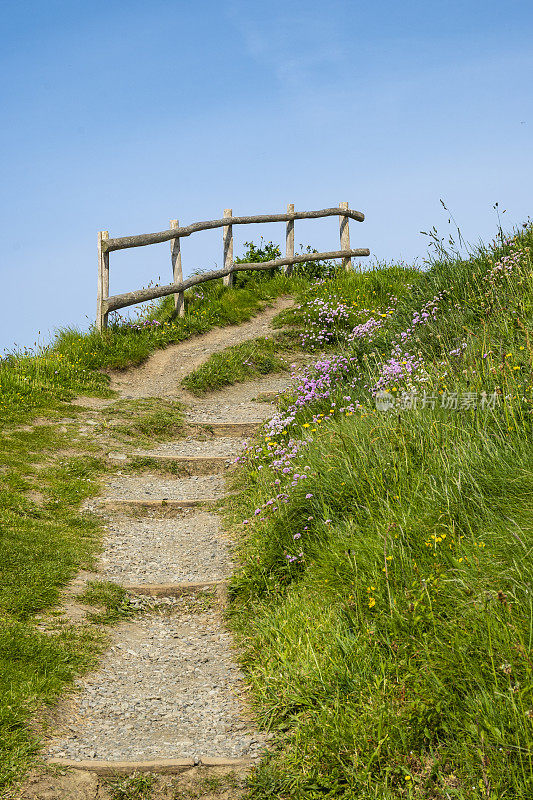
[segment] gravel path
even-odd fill
[[[112,629],[112,644],[98,670],[77,683],[80,691],[60,709],[58,727],[47,748],[47,756],[79,760],[145,760],[185,757],[255,757],[264,749],[269,736],[254,730],[244,697],[242,677],[233,657],[231,638],[225,628],[219,609],[181,605],[170,601],[166,614],[156,608]],[[125,511],[119,515],[108,515],[105,539],[97,578],[134,586],[218,580],[231,576],[231,546],[221,532],[218,516],[199,509],[185,510],[179,517],[166,517],[161,509],[140,518]],[[241,341],[271,333],[271,317],[291,303],[283,299],[266,312],[242,326],[219,329],[154,354],[142,367],[113,375],[111,385],[125,397],[178,397],[187,402],[186,419],[198,424],[263,422],[275,413],[273,402],[262,402],[262,394],[268,400],[290,383],[288,374],[270,376],[221,390],[200,400],[185,394],[180,386],[181,380],[214,352]],[[182,478],[148,472],[123,474],[119,469],[103,487],[105,500],[199,500],[221,497],[224,492],[224,476],[219,474],[197,475]],[[179,439],[136,454],[184,457],[226,457],[232,461],[245,441],[234,436],[216,437],[200,431],[197,438]],[[98,509],[98,499],[87,504],[89,509]]]
[[[219,580],[227,576],[231,569],[229,545],[220,534],[219,518],[214,514],[185,509],[179,518],[161,518],[154,514],[140,519],[124,516],[114,518],[108,523],[100,570],[102,579],[133,586]]]
[[[164,477],[147,473],[122,475],[115,472],[116,477],[105,485],[105,500],[149,500],[153,501],[172,500],[204,500],[221,497],[224,493],[224,477],[220,475],[197,475],[185,478]]]
[[[241,674],[232,660],[230,635],[224,629],[218,614],[213,611],[187,616],[162,615],[146,617],[118,626],[114,645],[108,652],[99,670],[82,684],[83,691],[72,708],[67,737],[49,745],[49,755],[71,759],[140,760],[181,757],[224,756],[232,758],[257,754],[266,741],[264,735],[253,732],[250,725],[243,717],[238,695]]]
[[[215,422],[262,422],[272,417],[276,412],[276,406],[271,402],[266,402],[261,399],[262,395],[274,395],[286,389],[290,384],[290,376],[287,372],[280,375],[271,375],[241,384],[230,386],[213,393],[204,399],[195,398],[189,405],[185,415],[187,420],[192,423],[208,424]]]

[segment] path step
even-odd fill
[[[219,502],[220,498],[206,498],[198,500],[127,500],[108,498],[102,498],[98,500],[98,506],[110,511],[126,512],[131,511],[142,513],[142,512],[159,511],[173,513],[179,513],[191,508],[212,508]]]
[[[199,760],[220,759],[224,762],[259,756],[267,741],[266,734],[253,730],[241,699],[242,675],[233,657],[230,634],[224,629],[220,609],[212,607],[198,611],[185,606],[174,612],[154,612],[121,623],[113,630],[112,643],[96,671],[77,681],[80,692],[68,698],[58,727],[48,743],[47,757],[76,763],[89,762],[119,763],[136,764],[147,762],[165,763],[169,757],[178,758],[181,766],[190,766]]]
[[[253,436],[259,429],[263,423],[262,422],[226,423],[217,422],[207,423],[204,421],[199,421],[195,423],[204,428],[216,436],[229,437],[245,437]],[[195,424],[193,420],[189,420],[190,424]]]
[[[106,531],[99,570],[102,579],[128,586],[173,586],[193,584],[198,582],[209,583],[226,577],[231,570],[229,541],[221,533],[219,516],[199,509],[183,509],[165,516],[159,513],[137,517],[120,515],[109,518]]]
[[[206,431],[198,433],[204,437],[200,439],[189,437],[167,442],[162,442],[151,448],[135,448],[135,454],[149,457],[156,454],[188,458],[201,457],[221,457],[229,460],[236,457],[242,449],[245,441],[244,437],[234,437],[214,436]]]
[[[191,475],[203,475],[220,473],[226,470],[231,464],[234,459],[222,456],[215,456],[211,457],[201,456],[178,456],[170,454],[156,453],[151,454],[147,453],[133,453],[130,462],[134,465],[143,461],[154,462],[164,465],[172,465],[176,467],[182,475],[186,476]]]
[[[235,460],[236,456],[184,456],[167,453],[143,451],[141,452],[134,452],[129,455],[119,452],[109,452],[108,457],[110,461],[126,465],[127,464],[135,466],[158,464],[176,467],[181,476],[217,474],[225,471]]]
[[[49,759],[47,764],[59,767],[88,771],[102,776],[125,775],[137,773],[179,774],[195,767],[206,768],[217,768],[226,767],[230,769],[235,769],[252,766],[256,762],[250,758],[244,758],[228,759],[216,757],[200,757],[195,759],[189,758],[163,759],[146,761],[109,761],[92,759],[79,761],[59,758]]]
[[[144,595],[152,597],[178,597],[209,589],[215,589],[225,586],[227,581],[221,579],[210,581],[194,581],[170,584],[123,585],[123,588],[131,594]]]
[[[184,505],[191,501],[210,501],[215,498],[224,496],[225,488],[224,476],[217,474],[198,475],[182,477],[145,472],[141,474],[136,473],[122,474],[118,471],[109,479],[105,488],[104,500],[152,503],[159,505],[172,502],[179,505]]]

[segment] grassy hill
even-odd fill
[[[528,798],[533,796],[532,566],[533,528],[533,316],[532,229],[527,228],[480,250],[467,259],[445,259],[423,272],[393,267],[366,274],[342,274],[313,286],[284,320],[300,332],[302,346],[322,355],[281,401],[280,411],[242,458],[229,517],[239,542],[241,562],[231,585],[232,624],[245,650],[244,664],[260,720],[276,733],[274,752],[253,777],[253,798]]]
[[[78,512],[81,501],[98,491],[98,480],[110,467],[90,441],[77,439],[60,422],[81,412],[71,401],[77,394],[109,397],[107,369],[137,364],[154,350],[220,324],[238,324],[279,294],[298,294],[297,306],[279,316],[283,334],[222,352],[186,379],[190,389],[199,393],[284,366],[280,358],[296,348],[317,356],[279,403],[279,412],[241,457],[227,518],[238,544],[238,564],[230,588],[230,622],[242,646],[243,662],[259,721],[274,732],[272,753],[251,776],[251,798],[435,798],[530,798],[533,794],[532,574],[533,482],[533,229],[527,226],[463,259],[444,258],[423,272],[404,265],[380,266],[366,274],[338,272],[251,280],[226,291],[219,283],[188,294],[186,318],[173,321],[168,299],[134,324],[119,319],[104,335],[63,330],[49,348],[13,354],[0,361],[0,532],[0,788],[18,776],[39,748],[28,722],[94,661],[103,644],[100,628],[64,628],[52,638],[38,624],[57,602],[61,588],[97,554],[102,530],[96,517]],[[180,408],[129,409],[123,425],[161,436],[180,425]]]

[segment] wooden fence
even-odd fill
[[[170,229],[160,232],[110,239],[107,231],[98,232],[98,289],[96,326],[100,331],[106,328],[109,312],[172,294],[175,298],[175,311],[177,315],[184,316],[184,293],[188,288],[214,279],[223,278],[224,284],[230,286],[233,280],[233,273],[245,270],[263,270],[283,266],[289,275],[294,264],[307,262],[342,258],[345,270],[351,268],[351,257],[361,257],[370,256],[368,248],[350,249],[349,219],[363,222],[365,214],[349,209],[348,202],[342,202],[339,207],[307,212],[294,212],[294,204],[289,204],[285,214],[279,214],[233,217],[231,209],[225,209],[222,219],[194,223],[180,228],[178,220],[170,220]],[[165,242],[170,241],[173,283],[134,291],[109,297],[109,255],[112,251]],[[233,225],[259,223],[286,222],[286,256],[266,262],[236,264],[233,260]],[[199,231],[211,229],[223,227],[223,269],[195,274],[184,281],[181,258],[180,239]],[[314,218],[338,216],[340,225],[340,250],[294,256],[294,220]]]

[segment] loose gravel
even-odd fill
[[[99,571],[103,579],[134,586],[220,580],[228,576],[232,569],[229,543],[221,536],[219,518],[214,514],[185,509],[179,518],[161,518],[154,514],[139,519],[121,516],[113,518],[108,522]]]
[[[165,500],[204,500],[222,497],[224,492],[224,479],[222,475],[201,475],[182,478],[163,477],[147,473],[139,475],[123,475],[117,471],[114,478],[105,485],[104,500],[110,500],[139,501],[146,500],[159,502]]]
[[[83,690],[71,712],[72,716],[63,735],[51,741],[47,750],[50,756],[72,759],[143,760],[166,758],[214,756],[233,758],[258,755],[267,737],[252,730],[250,723],[243,715],[237,694],[243,676],[231,658],[231,640],[216,610],[200,614],[149,616],[118,626],[114,645],[108,652],[99,670],[82,683]]]
[[[186,420],[191,423],[207,424],[217,422],[253,422],[260,423],[272,417],[277,412],[274,404],[270,402],[265,402],[258,398],[265,394],[276,394],[287,388],[290,384],[290,376],[286,373],[279,375],[270,375],[250,382],[229,386],[211,394],[207,398],[194,399],[185,414]]]
[[[199,423],[204,424],[233,422],[246,423],[261,423],[272,417],[275,412],[275,407],[269,403],[242,402],[237,408],[230,402],[224,402],[220,399],[199,401],[185,414],[186,421],[190,423]]]

